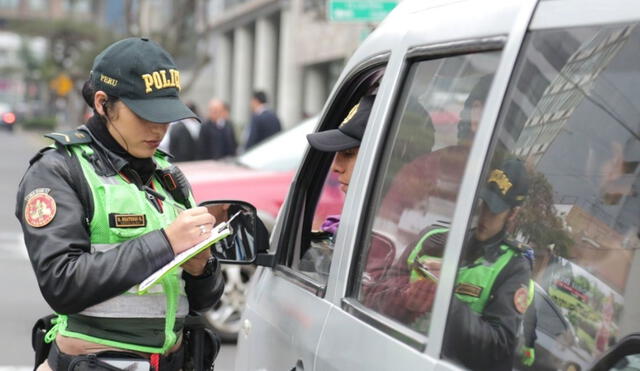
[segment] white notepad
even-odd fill
[[[191,258],[222,239],[228,237],[231,233],[229,226],[229,222],[235,218],[240,213],[238,211],[229,221],[221,223],[212,229],[210,237],[175,256],[173,260],[155,272],[142,282],[138,287],[138,294],[144,294],[148,288],[157,283],[167,274],[175,269]]]

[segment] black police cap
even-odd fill
[[[502,164],[499,168],[493,169],[490,173],[486,183],[481,190],[479,196],[487,205],[490,211],[494,214],[498,214],[512,208],[522,205],[527,195],[529,187],[529,180],[526,169],[522,161],[518,159],[509,159]]]
[[[351,110],[338,128],[310,134],[307,135],[307,139],[312,147],[321,151],[328,152],[333,152],[342,151],[358,147],[360,146],[375,98],[375,96],[371,95],[362,98]]]

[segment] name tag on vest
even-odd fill
[[[474,297],[480,297],[481,293],[483,289],[482,287],[466,283],[465,283],[457,285],[455,291],[458,294],[466,295]]]
[[[120,214],[111,213],[109,216],[109,226],[117,228],[131,228],[146,227],[147,223],[146,219],[146,215],[142,214]]]

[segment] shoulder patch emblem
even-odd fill
[[[30,193],[25,199],[26,203],[24,209],[24,220],[31,226],[37,228],[44,227],[52,221],[56,213],[56,202],[48,193],[50,189],[41,188]]]
[[[528,307],[528,291],[526,288],[522,287],[515,292],[514,297],[514,304],[516,309],[520,314],[524,314],[526,311]]]

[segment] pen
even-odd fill
[[[233,219],[234,219],[239,215],[241,214],[241,211],[238,211],[230,218],[226,221],[221,223],[214,227],[214,229],[216,232],[222,230],[222,229],[227,227]]]

